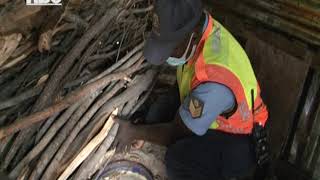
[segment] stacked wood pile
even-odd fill
[[[112,120],[115,114],[129,118],[146,99],[154,85],[154,81],[157,71],[145,62],[141,52],[144,44],[145,32],[149,29],[148,25],[152,16],[152,9],[151,2],[147,0],[75,0],[63,1],[63,6],[59,7],[26,6],[23,0],[8,1],[0,0],[0,170],[8,173],[12,179],[89,179],[108,161],[116,150],[110,148],[117,131],[118,125]]]

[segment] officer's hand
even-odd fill
[[[134,140],[134,142],[133,142],[131,147],[134,149],[140,149],[144,146],[145,142],[144,140]]]
[[[131,121],[122,120],[117,117],[114,118],[115,122],[119,124],[119,128],[113,144],[114,144],[115,147],[117,152],[123,152],[130,149],[131,146],[136,137],[137,131],[137,127],[130,122]]]

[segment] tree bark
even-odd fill
[[[23,158],[15,168],[11,171],[9,176],[13,179],[16,179],[24,167],[29,164],[29,162],[42,152],[44,148],[48,145],[51,140],[56,134],[57,132],[72,115],[80,105],[80,103],[76,103],[63,113],[62,115],[56,122],[53,126],[53,127],[49,129],[49,130],[37,145]]]
[[[73,178],[78,180],[82,180],[91,179],[92,175],[100,168],[107,159],[103,158],[105,156],[104,155],[111,146],[116,136],[118,129],[119,125],[118,124],[114,124],[108,135],[104,140],[92,157],[85,160],[77,171]]]
[[[81,53],[86,47],[91,40],[98,34],[101,33],[114,17],[118,14],[119,10],[115,7],[110,9],[109,9],[104,16],[87,31],[78,42],[64,58],[56,69],[54,73],[53,73],[43,91],[43,92],[36,103],[33,107],[35,111],[38,111],[51,104],[51,100],[54,99],[54,93],[58,90],[55,88],[59,87],[59,84],[62,79],[73,65]]]
[[[58,170],[59,165],[67,150],[69,146],[74,140],[80,131],[88,122],[96,112],[101,106],[118,92],[118,90],[125,84],[118,84],[118,85],[114,87],[111,91],[106,94],[97,102],[91,107],[72,130],[67,138],[63,143],[51,161],[49,166],[47,168],[43,176],[45,179],[45,177],[49,178],[53,177],[57,177],[59,175],[55,172]]]
[[[107,136],[110,130],[114,124],[114,119],[113,121],[114,115],[109,116],[109,119],[107,119],[108,116],[109,115],[105,115],[105,116],[101,118],[106,119],[108,120],[106,122],[103,128],[88,144],[78,155],[67,168],[60,176],[58,179],[59,180],[66,180],[74,171],[90,154]],[[117,114],[117,110],[115,110],[114,113]]]
[[[80,100],[87,96],[100,90],[104,87],[110,82],[116,80],[122,79],[139,69],[139,66],[142,61],[139,61],[141,62],[137,64],[131,68],[123,72],[115,73],[111,75],[105,77],[87,85],[77,91],[74,92],[68,95],[61,101],[49,107],[44,110],[30,115],[15,122],[8,126],[0,128],[0,139],[4,138],[4,137],[23,129],[24,129],[49,117],[56,113],[60,112],[68,107],[75,102]]]

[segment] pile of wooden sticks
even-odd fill
[[[152,3],[147,0],[71,0],[58,9],[52,8],[27,7],[18,1],[0,1],[0,24],[7,23],[5,28],[0,28],[0,62],[0,170],[8,173],[12,179],[91,179],[100,168],[108,161],[116,150],[110,148],[118,129],[118,124],[113,121],[114,115],[130,118],[133,114],[145,101],[153,88],[157,70],[147,63],[142,55],[145,36],[152,18]],[[14,23],[11,27],[8,19],[14,18],[16,23],[22,22],[20,26]],[[23,12],[25,16],[16,17],[10,15]],[[41,20],[40,26],[34,19]]]

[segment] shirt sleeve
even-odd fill
[[[222,84],[209,82],[208,83],[204,83],[196,87],[191,93],[191,95],[187,96],[182,104],[179,109],[179,113],[184,124],[194,133],[200,136],[205,134],[211,125],[216,119],[219,115],[233,107],[235,103],[235,99],[233,94],[231,90]],[[202,113],[199,117],[193,118],[193,117],[190,111],[190,103],[191,97],[199,100],[203,105]]]

